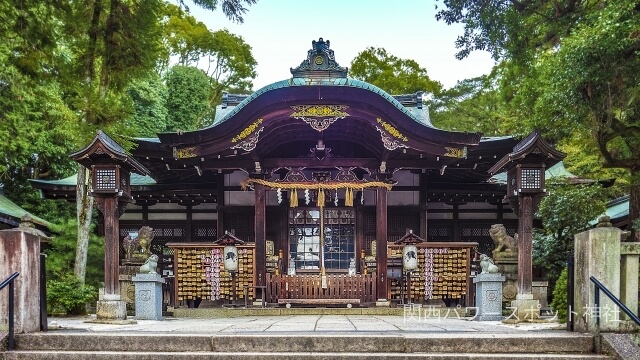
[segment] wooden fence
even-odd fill
[[[266,280],[267,290],[266,295],[268,303],[277,303],[279,299],[359,299],[361,303],[372,303],[376,301],[376,278],[370,274],[368,275],[327,275],[327,288],[323,290],[320,275],[275,275],[267,274]]]

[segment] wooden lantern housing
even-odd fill
[[[133,172],[143,175],[149,175],[149,171],[142,165],[127,153],[125,149],[100,130],[90,145],[84,149],[70,156],[84,166],[91,169],[92,183],[90,193],[93,196],[106,197],[113,196],[125,199],[131,199],[130,174]]]
[[[536,164],[518,164],[507,171],[507,196],[516,196],[521,193],[542,193],[546,192],[545,187],[545,178],[544,174],[546,168],[543,162]]]
[[[92,165],[92,186],[91,193],[92,195],[99,194],[114,194],[125,197],[130,197],[130,181],[129,183],[130,172],[119,165],[111,164],[109,165]]]

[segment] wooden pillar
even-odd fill
[[[533,202],[531,196],[519,196],[519,207],[518,244],[518,294],[532,294],[532,238],[533,212]]]
[[[266,268],[266,189],[264,185],[258,184],[254,184],[255,200],[255,258],[256,280],[256,286],[265,286]]]
[[[419,196],[420,218],[420,231],[419,233],[421,238],[428,239],[427,232],[427,226],[428,228],[427,221],[427,178],[426,173],[421,173],[419,176],[419,189],[420,187]]]
[[[461,225],[459,219],[459,204],[453,204],[453,210],[452,208],[453,214],[452,213],[453,221],[453,241],[456,242],[461,242],[462,240],[462,232]]]
[[[114,197],[97,197],[98,206],[104,217],[105,241],[104,264],[104,292],[106,296],[116,297],[119,301],[120,294],[119,271],[119,221],[120,211],[118,207],[118,198]],[[115,298],[107,300],[117,300]]]
[[[224,232],[224,213],[225,197],[224,199],[225,191],[225,183],[224,174],[220,173],[216,176],[216,185],[217,189],[216,204],[217,219],[216,224],[216,237],[218,238],[223,236]]]
[[[376,202],[376,239],[377,275],[377,298],[380,300],[387,298],[387,217],[387,188],[377,188],[376,193],[377,197]]]
[[[185,210],[186,210],[185,234],[184,241],[185,242],[192,242],[194,237],[193,236],[193,229],[192,218],[193,213],[192,206],[188,205]]]

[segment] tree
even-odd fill
[[[503,2],[478,2],[470,0],[445,0],[446,9],[440,11],[437,16],[449,23],[460,22],[465,23],[465,33],[455,43],[461,50],[458,55],[463,58],[472,50],[478,49],[491,51],[495,58],[506,59],[515,70],[511,86],[521,94],[513,97],[513,106],[527,108],[530,112],[522,121],[522,128],[537,128],[543,130],[548,137],[561,141],[569,139],[575,132],[582,132],[598,150],[603,166],[624,169],[629,173],[630,197],[629,219],[632,224],[640,215],[640,99],[637,95],[640,89],[640,24],[640,9],[635,1],[625,0],[608,2],[579,0],[575,1]],[[640,232],[635,232],[636,240],[640,240]]]
[[[201,70],[195,67],[188,66],[176,65],[169,70],[165,77],[168,95],[165,101],[168,113],[168,116],[165,130],[171,131],[182,130],[194,130],[198,128],[202,125],[204,119],[207,119],[212,114],[210,103],[213,90],[210,84],[209,77]]]
[[[171,55],[177,56],[179,65],[198,67],[205,69],[205,73],[209,76],[211,92],[209,101],[211,108],[221,100],[222,92],[231,88],[248,91],[252,88],[252,80],[257,75],[255,70],[257,63],[251,52],[251,48],[242,37],[233,34],[225,29],[211,32],[204,23],[198,21],[192,16],[176,7],[168,6],[168,20],[165,26],[165,38]]]
[[[541,267],[552,289],[566,263],[567,256],[573,249],[574,235],[589,228],[589,222],[605,211],[606,205],[605,194],[598,183],[583,185],[572,184],[566,180],[557,180],[551,179],[547,184],[549,191],[548,195],[541,202],[537,215],[543,220],[543,230],[534,231],[533,257],[536,265]]]
[[[158,132],[166,131],[168,127],[167,123],[169,116],[167,109],[166,103],[168,95],[166,86],[158,74],[152,73],[148,78],[136,81],[127,87],[127,93],[131,98],[134,109],[133,114],[125,120],[126,127],[129,129],[129,135],[136,137],[155,137]]]
[[[131,102],[124,91],[131,82],[146,77],[161,61],[161,57],[167,53],[161,46],[162,33],[161,20],[165,13],[165,3],[161,0],[151,0],[136,2],[127,2],[120,0],[112,0],[105,2],[75,2],[69,16],[65,19],[68,31],[66,40],[70,43],[71,53],[70,79],[75,79],[71,84],[80,84],[72,88],[77,109],[81,114],[82,122],[92,127],[113,128],[112,135],[117,138],[123,133],[123,122],[118,121],[128,117],[133,111]],[[79,165],[78,170],[77,204],[78,216],[78,243],[74,274],[82,281],[85,276],[87,252],[93,200],[88,194],[89,183],[86,169]],[[242,15],[246,10],[242,3],[252,4],[257,0],[222,0],[220,4],[224,13],[229,17],[242,22]],[[213,10],[219,5],[219,0],[195,0],[195,4]]]
[[[250,6],[257,3],[257,0],[192,0],[193,3],[205,9],[213,11],[217,9],[218,5],[221,5],[222,12],[232,21],[242,23],[244,22],[243,16],[248,10],[245,6],[245,4]],[[184,0],[179,0],[180,6],[186,8],[188,10]]]
[[[121,141],[127,141],[121,135],[128,135],[126,119],[140,115],[141,107],[135,107],[131,97],[137,94],[130,85],[154,73],[158,64],[165,62],[169,52],[163,48],[162,31],[166,3],[161,0],[130,1],[118,0],[92,1],[78,1],[0,0],[0,32],[4,36],[0,46],[0,135],[2,139],[0,149],[4,155],[0,163],[0,178],[8,195],[21,205],[52,221],[67,224],[65,217],[68,209],[64,203],[41,202],[35,206],[36,193],[25,184],[28,178],[66,177],[74,170],[68,154],[83,146],[94,136],[97,127],[105,129]],[[87,170],[81,167],[78,170],[77,245],[74,273],[84,283],[92,212],[92,198],[87,195]],[[213,10],[219,6],[229,18],[241,22],[247,6],[253,4],[257,0],[195,0],[194,4]]]
[[[498,68],[494,68],[491,74],[460,81],[453,88],[444,90],[429,102],[430,116],[432,123],[439,128],[457,131],[469,131],[480,132],[487,136],[494,136],[512,134],[514,129],[513,119],[506,104],[501,97],[499,87],[500,74]]]
[[[418,63],[413,60],[407,59],[402,59],[387,53],[384,48],[378,48],[370,47],[359,53],[351,63],[351,67],[349,71],[350,77],[370,83],[382,89],[391,94],[402,94],[415,93],[419,91],[423,91],[433,94],[439,94],[443,86],[438,82],[430,79],[426,69],[420,67]]]

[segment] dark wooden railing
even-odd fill
[[[361,303],[372,303],[376,301],[376,278],[371,275],[335,275],[337,274],[326,275],[327,281],[327,287],[323,289],[321,276],[317,274],[313,275],[275,275],[267,274],[266,280],[267,290],[267,302],[272,303],[276,303],[281,299],[359,299]]]
[[[19,272],[15,272],[6,279],[0,284],[0,290],[1,290],[8,285],[8,334],[8,350],[10,351],[14,350],[15,346],[14,329],[14,280],[19,276]]]

